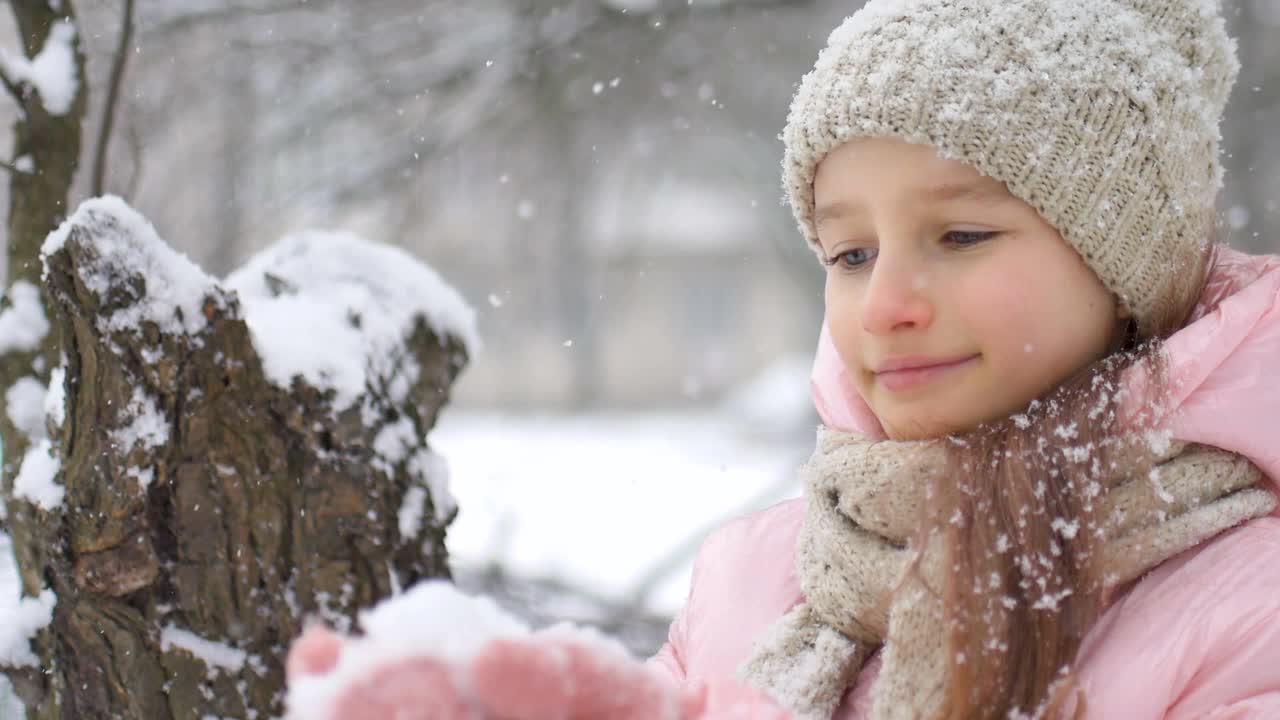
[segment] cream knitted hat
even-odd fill
[[[1219,122],[1239,69],[1235,42],[1226,33],[1217,0],[871,0],[832,33],[813,70],[804,77],[794,97],[784,132],[783,184],[795,218],[812,248],[821,253],[813,220],[815,168],[824,156],[843,142],[861,136],[893,137],[936,147],[942,156],[963,161],[1001,182],[1055,227],[1138,320],[1140,335],[1147,337],[1197,292],[1203,278],[1206,241],[1215,220],[1215,200],[1223,178],[1218,160]]]

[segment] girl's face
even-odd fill
[[[1122,334],[1126,323],[1115,299],[1081,258],[1032,207],[1009,193],[1002,183],[966,164],[940,157],[932,147],[886,138],[860,138],[836,148],[819,164],[814,184],[816,225],[828,266],[825,297],[828,326],[836,348],[859,391],[892,439],[917,439],[961,432],[1019,411],[1032,400],[1103,356]]]

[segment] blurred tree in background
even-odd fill
[[[780,203],[778,135],[793,88],[834,26],[859,6],[857,0],[382,0],[138,0],[138,25],[107,188],[129,198],[162,227],[183,229],[183,249],[214,273],[226,272],[255,249],[302,225],[341,226],[422,255],[479,304],[490,348],[459,386],[464,406],[555,409],[692,405],[718,400],[784,353],[809,352],[820,316],[820,273]],[[1280,213],[1273,193],[1280,171],[1280,142],[1268,129],[1280,126],[1280,13],[1272,0],[1227,2],[1227,14],[1244,66],[1225,128],[1229,185],[1222,205],[1233,244],[1259,251],[1280,249]],[[82,0],[81,13],[96,31],[84,39],[91,77],[106,77],[117,36],[118,2]]]

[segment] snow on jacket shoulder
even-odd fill
[[[1280,519],[1269,517],[1247,523],[1166,562],[1147,575],[1106,611],[1086,637],[1075,666],[1087,700],[1087,717],[1164,720],[1280,718]],[[688,601],[672,625],[667,645],[650,661],[680,683],[734,675],[750,653],[752,642],[775,620],[803,599],[791,563],[803,514],[803,501],[791,500],[733,521],[710,536],[698,555]],[[877,654],[866,666],[835,716],[836,720],[858,720],[868,716],[880,661]]]

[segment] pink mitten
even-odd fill
[[[477,720],[481,716],[456,689],[456,674],[448,664],[429,657],[403,659],[376,666],[347,683],[334,695],[317,704],[298,697],[295,690],[309,679],[322,679],[336,668],[347,641],[341,636],[319,626],[314,626],[307,629],[294,644],[288,655],[286,667],[291,689],[290,716],[313,720],[345,720],[358,718],[370,720]]]
[[[372,720],[587,720],[682,720],[682,692],[658,673],[630,656],[620,645],[588,630],[560,627],[523,636],[499,637],[487,641],[467,660],[453,663],[426,655],[376,664],[343,681],[322,706],[305,698],[306,678],[328,681],[350,641],[322,628],[312,627],[295,642],[287,661],[293,713],[302,720],[344,720],[351,717]]]
[[[596,719],[625,720],[792,720],[792,716],[760,691],[727,678],[697,683],[679,691],[641,662],[632,659],[620,648],[559,632],[548,631],[521,638],[498,638],[487,643],[465,667],[454,667],[428,657],[402,660],[374,668],[343,688],[325,716],[334,720],[357,718],[372,720],[565,720]],[[341,636],[315,626],[302,634],[289,653],[287,665],[290,682],[308,675],[326,675],[336,666],[345,642]]]
[[[681,720],[681,692],[656,672],[631,656],[616,643],[579,629],[556,628],[519,638],[502,638],[491,641],[477,654],[467,671],[467,684],[472,695],[488,716],[514,720],[570,720],[608,718],[612,720]]]
[[[465,596],[446,583],[422,584],[362,615],[363,637],[346,637],[313,625],[292,646],[286,664],[289,682],[288,707],[291,720],[663,720],[791,720],[767,695],[728,678],[681,689],[666,675],[631,656],[621,644],[593,630],[565,625],[534,632],[484,599]]]

